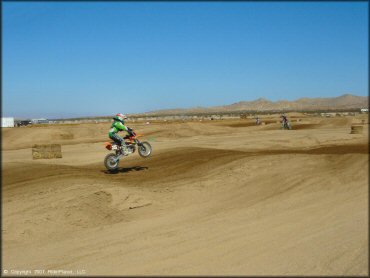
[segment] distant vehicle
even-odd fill
[[[369,112],[369,109],[367,108],[362,108],[360,111],[363,113]]]
[[[48,120],[44,118],[39,118],[41,119],[33,119],[30,121],[34,124],[42,124],[49,123],[49,120]]]
[[[1,127],[12,127],[16,126],[14,124],[14,117],[2,117],[1,120]]]
[[[17,121],[16,124],[17,127],[26,126],[31,124],[31,121],[29,120],[20,120],[22,121]]]

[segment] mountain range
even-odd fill
[[[275,102],[264,98],[260,98],[253,101],[242,101],[228,105],[220,106],[204,107],[182,108],[158,110],[145,113],[146,114],[165,114],[169,115],[174,114],[182,114],[205,113],[227,112],[250,111],[301,111],[320,110],[353,109],[368,108],[369,104],[368,100],[368,96],[358,96],[350,94],[345,94],[337,97],[327,98],[301,98],[294,101],[283,100],[275,101]]]

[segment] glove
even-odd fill
[[[132,136],[135,136],[135,131],[134,133],[133,129],[129,128],[126,129],[128,129],[128,133]]]

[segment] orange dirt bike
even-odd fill
[[[147,141],[142,142],[138,139],[139,135],[132,131],[129,133],[131,134],[124,137],[127,148],[128,155],[135,152],[137,145],[139,155],[144,158],[151,156],[152,149],[151,145]],[[118,169],[120,159],[124,156],[123,151],[121,146],[114,142],[106,142],[105,145],[106,148],[111,151],[112,150],[116,152],[107,154],[104,160],[104,165],[109,171],[113,171]]]

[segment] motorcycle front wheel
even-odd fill
[[[152,148],[150,144],[148,143],[150,142],[142,142],[138,147],[138,151],[140,156],[145,158],[149,156],[150,156],[151,152],[152,152]]]
[[[104,160],[104,164],[106,168],[110,171],[114,171],[118,169],[119,161],[116,156],[115,154],[111,153],[107,155],[106,156]]]

